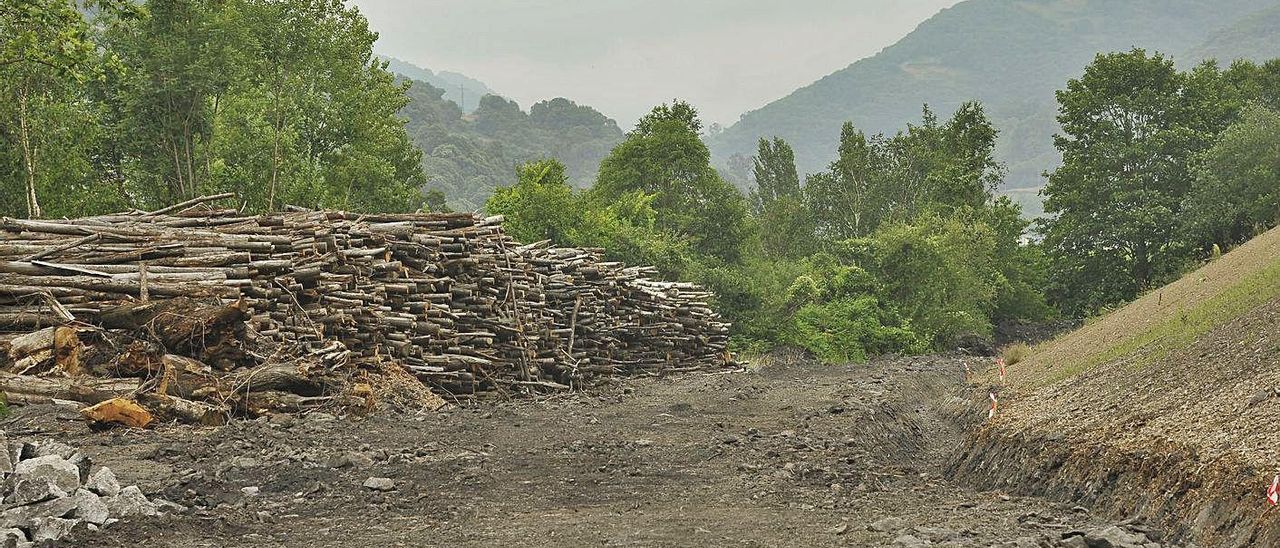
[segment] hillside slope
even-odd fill
[[[1118,513],[1135,513],[1162,522],[1175,534],[1212,546],[1275,545],[1280,542],[1280,518],[1266,510],[1265,492],[1280,464],[1280,432],[1274,427],[1280,420],[1280,232],[1280,228],[1265,234],[1182,279],[1080,329],[1035,348],[1028,359],[1011,367],[1007,386],[1000,387],[1001,414],[981,432],[957,467],[959,473],[1016,489],[1089,503],[1105,502]],[[990,467],[995,461],[1007,464],[1002,471]]]
[[[736,154],[752,155],[758,137],[778,135],[788,140],[795,147],[798,166],[802,172],[820,171],[835,154],[840,126],[847,119],[869,133],[897,131],[906,121],[917,119],[925,102],[944,115],[966,100],[983,100],[1002,132],[999,155],[1010,166],[1009,188],[1039,187],[1041,173],[1058,162],[1050,137],[1056,131],[1054,91],[1079,74],[1098,52],[1128,49],[1137,46],[1181,56],[1209,42],[1214,33],[1228,26],[1248,31],[1241,23],[1254,14],[1280,5],[1280,0],[1134,0],[1121,2],[1105,0],[969,0],[936,14],[899,42],[768,105],[748,113],[709,143],[719,166]]]

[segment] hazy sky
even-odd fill
[[[629,129],[636,119],[654,105],[678,97],[697,105],[706,121],[730,125],[741,115],[890,45],[928,17],[959,0],[353,0],[381,36],[376,51],[437,71],[452,70],[478,79],[525,108],[535,101],[561,96],[593,106]]]

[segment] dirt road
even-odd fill
[[[341,420],[322,415],[243,422],[216,429],[166,427],[151,431],[89,432],[72,412],[22,408],[4,426],[12,435],[48,436],[79,445],[128,483],[191,508],[181,515],[127,521],[75,540],[82,546],[798,546],[1047,546],[1066,529],[1096,524],[1086,509],[959,488],[939,474],[969,427],[981,416],[980,405],[963,383],[961,358],[926,357],[883,360],[845,367],[780,362],[745,372],[636,380],[550,400],[489,404],[421,415],[385,414]],[[394,490],[379,491],[362,486],[371,477],[393,479]]]

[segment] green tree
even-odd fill
[[[870,233],[881,221],[885,215],[890,193],[888,186],[890,159],[885,157],[887,152],[883,137],[879,135],[869,139],[847,121],[842,128],[837,159],[831,165],[828,171],[810,176],[806,181],[805,195],[808,206],[821,234],[829,239],[838,240],[860,237]]]
[[[6,99],[0,107],[0,136],[16,153],[21,179],[20,187],[27,217],[38,218],[44,213],[40,203],[42,186],[56,193],[86,178],[87,149],[84,145],[86,128],[95,122],[80,90],[97,71],[97,54],[86,22],[74,3],[66,0],[32,0],[0,4],[0,91]]]
[[[1190,158],[1206,140],[1206,129],[1198,123],[1196,111],[1189,105],[1188,77],[1175,69],[1172,59],[1136,49],[1128,52],[1099,55],[1080,78],[1072,80],[1057,95],[1063,134],[1055,136],[1055,144],[1063,156],[1063,165],[1052,173],[1043,192],[1048,215],[1042,227],[1047,250],[1052,261],[1053,299],[1071,313],[1091,313],[1106,305],[1131,299],[1141,291],[1177,272],[1186,251],[1176,237],[1178,211],[1190,185]]]
[[[560,245],[571,245],[571,232],[582,225],[583,221],[577,197],[569,186],[563,164],[553,158],[523,165],[517,171],[517,182],[514,186],[498,188],[486,203],[485,209],[488,213],[505,216],[504,229],[518,241],[529,243],[548,240]]]
[[[1241,119],[1221,134],[1216,143],[1199,158],[1194,180],[1183,209],[1183,233],[1187,239],[1197,244],[1206,254],[1215,244],[1224,249],[1240,244],[1261,231],[1275,226],[1280,219],[1280,113],[1259,105],[1246,109]]]
[[[935,348],[945,348],[967,334],[991,335],[991,318],[995,311],[999,276],[995,253],[997,245],[995,232],[983,222],[964,216],[945,217],[928,213],[912,224],[896,222],[885,224],[870,238],[853,244],[865,254],[858,262],[871,266],[871,270],[883,284],[883,299],[895,305],[903,316],[909,319],[912,330]]]
[[[758,231],[761,245],[765,254],[771,257],[799,257],[808,255],[815,247],[815,228],[809,210],[805,206],[803,193],[794,162],[794,154],[790,146],[782,139],[776,138],[771,141],[764,139],[759,140],[758,155],[751,160],[756,187],[751,193],[750,198],[755,221],[762,230]]]
[[[128,151],[122,160],[130,194],[143,206],[176,201],[204,193],[234,190],[244,201],[248,211],[267,211],[286,203],[315,207],[337,207],[358,211],[415,209],[422,203],[418,188],[423,182],[419,152],[412,144],[396,112],[406,104],[406,84],[397,84],[383,62],[372,58],[372,45],[377,38],[359,12],[338,0],[150,0],[139,19],[119,22],[108,34],[107,46],[120,54],[126,75],[113,103],[121,113],[119,128]]]
[[[243,2],[236,0],[149,0],[142,8],[140,17],[119,21],[108,31],[107,46],[119,56],[124,66],[122,88],[116,93],[116,107],[121,110],[119,131],[127,137],[117,141],[127,147],[123,168],[130,183],[129,191],[144,208],[189,199],[199,194],[210,170],[221,161],[210,146],[217,118],[228,104],[233,85],[247,78],[246,46],[251,39],[244,29],[249,22],[242,17]]]
[[[762,138],[759,140],[757,156],[752,159],[752,172],[756,188],[752,191],[751,200],[754,212],[758,214],[764,211],[769,204],[776,200],[786,197],[799,199],[801,195],[800,181],[795,165],[793,149],[782,139],[776,137],[771,141]]]
[[[396,113],[405,105],[407,84],[397,84],[383,62],[372,57],[372,46],[377,38],[362,15],[339,0],[249,0],[245,8],[251,56],[245,87],[236,89],[240,112],[229,120],[219,147],[232,148],[224,156],[256,158],[250,177],[223,177],[218,186],[233,188],[247,198],[251,210],[273,209],[282,203],[339,207],[352,210],[411,210],[422,203],[416,187],[423,183],[418,150],[412,146]],[[246,146],[268,151],[270,155],[253,154]]]
[[[867,236],[887,221],[909,222],[917,216],[932,209],[983,208],[1005,172],[994,156],[997,131],[978,102],[964,103],[945,124],[925,105],[920,124],[912,124],[891,138],[879,135],[869,138],[848,122],[843,126],[837,158],[825,172],[809,177],[805,189],[807,202],[821,234],[835,240]]]
[[[698,135],[701,124],[693,107],[677,100],[671,105],[661,105],[641,119],[634,130],[602,162],[593,192],[605,202],[636,192],[653,195],[657,228],[691,240],[694,251],[732,263],[739,258],[741,243],[747,235],[746,204],[742,195],[722,179],[710,165],[710,154]]]

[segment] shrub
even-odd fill
[[[1012,366],[1024,360],[1030,353],[1030,348],[1026,343],[1018,342],[1007,345],[1001,349],[1001,356],[1007,365]]]

